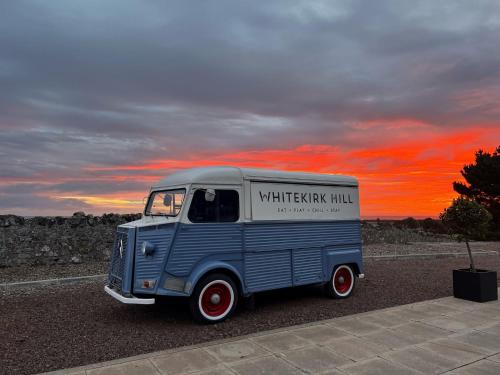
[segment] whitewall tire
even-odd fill
[[[355,283],[355,276],[352,268],[348,265],[340,265],[335,267],[332,273],[331,279],[327,284],[326,290],[328,295],[333,298],[339,298],[337,299],[345,298],[349,297],[352,293],[354,289]]]
[[[212,274],[202,279],[196,286],[190,300],[190,306],[192,315],[198,322],[205,323],[217,323],[222,321],[229,317],[233,312],[236,306],[238,298],[238,292],[234,281],[229,277],[223,274]]]

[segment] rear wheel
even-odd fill
[[[340,299],[349,297],[352,293],[355,283],[355,277],[352,268],[348,265],[339,265],[333,270],[331,279],[326,286],[326,291],[329,297]]]
[[[216,323],[221,322],[230,316],[233,312],[237,304],[238,298],[238,292],[234,281],[229,277],[223,274],[211,274],[201,280],[196,286],[190,299],[190,308],[193,318],[199,322],[204,323]]]

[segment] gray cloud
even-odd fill
[[[359,147],[385,142],[377,137],[359,137],[356,143],[348,134],[351,124],[361,121],[410,118],[449,128],[481,123],[498,124],[500,114],[493,104],[500,100],[500,58],[494,54],[500,42],[500,5],[497,1],[459,2],[443,4],[428,0],[409,4],[398,1],[270,1],[259,4],[229,1],[189,3],[184,1],[94,1],[68,2],[63,0],[46,2],[21,1],[3,2],[0,6],[0,138],[1,178],[7,180],[52,180],[55,188],[67,191],[97,193],[106,189],[98,184],[81,182],[81,176],[94,177],[85,167],[134,164],[147,160],[177,158],[235,150],[295,147],[306,142]],[[456,98],[465,93],[485,90],[490,94],[490,104],[464,107]]]
[[[93,209],[92,206],[75,199],[56,199],[34,195],[31,196],[23,194],[11,194],[7,195],[0,195],[0,207],[2,207],[1,214],[8,213],[14,213],[25,216],[35,216],[58,215],[64,216],[69,215],[74,212],[85,210],[89,211]]]

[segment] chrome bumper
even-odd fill
[[[106,285],[104,288],[105,292],[107,293],[114,298],[119,301],[126,304],[134,304],[147,305],[156,303],[154,298],[144,298],[130,297],[126,297],[120,294]]]

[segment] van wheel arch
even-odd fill
[[[356,277],[361,273],[359,267],[357,263],[347,263],[346,265],[350,266],[354,273],[355,273],[355,277]]]

